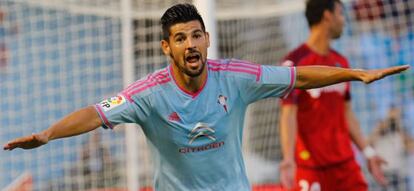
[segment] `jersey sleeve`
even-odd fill
[[[250,103],[262,99],[270,97],[283,97],[289,94],[294,87],[295,82],[296,78],[296,68],[292,67],[274,66],[262,65],[260,75],[258,80],[246,80],[241,86],[242,96],[247,103]]]
[[[303,90],[298,89],[294,89],[292,90],[291,91],[291,92],[282,97],[281,101],[280,101],[282,105],[296,104],[297,102],[297,98],[299,95],[301,90],[302,92]]]
[[[132,123],[141,124],[149,114],[149,107],[146,107],[147,104],[135,101],[131,99],[122,94],[117,94],[119,95],[104,100],[99,103],[95,104],[95,108],[97,111],[103,123],[103,128],[108,128],[112,129],[116,125],[126,123]]]
[[[300,93],[300,91],[304,91],[303,90],[297,89],[292,89],[290,93],[285,95],[280,101],[282,105],[291,104],[296,104],[297,102],[297,98]],[[295,53],[296,52],[293,52],[289,54],[282,60],[281,65],[282,66],[291,67],[296,66],[297,62],[298,62],[298,58]]]

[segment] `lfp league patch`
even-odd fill
[[[112,97],[102,101],[101,103],[100,101],[100,106],[102,107],[104,111],[108,111],[120,105],[121,105],[126,102],[126,98],[121,95],[117,95],[119,96]]]

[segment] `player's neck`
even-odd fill
[[[187,75],[182,72],[174,65],[172,65],[172,74],[177,85],[182,89],[188,92],[195,93],[201,90],[207,79],[207,64],[203,67],[205,67],[203,71],[199,76],[195,77],[191,77]]]
[[[330,50],[330,46],[331,38],[327,30],[322,29],[324,28],[318,27],[313,27],[315,28],[311,28],[311,31],[309,36],[306,42],[307,46],[313,51],[321,55],[326,55],[328,54]]]

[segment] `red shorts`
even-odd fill
[[[340,164],[335,165],[324,168],[319,168],[299,167],[298,165],[296,176],[296,184],[295,191],[367,191],[368,189],[367,183],[363,177],[361,170],[359,166],[354,159],[352,159]]]

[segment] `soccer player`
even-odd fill
[[[366,71],[328,67],[288,67],[264,66],[233,59],[207,60],[207,49],[209,45],[209,35],[206,31],[201,17],[194,6],[189,4],[178,4],[169,8],[161,18],[163,37],[161,44],[164,54],[170,58],[170,65],[135,82],[115,96],[92,106],[86,107],[68,115],[42,132],[13,140],[4,145],[4,149],[9,150],[16,148],[31,149],[42,145],[52,140],[84,133],[100,127],[111,128],[120,123],[136,123],[141,126],[149,142],[155,165],[155,190],[221,190],[236,191],[251,190],[246,175],[241,151],[243,119],[248,104],[267,97],[279,97],[288,94],[292,88],[314,88],[350,80],[357,80],[369,83],[389,75],[406,70],[408,66],[396,67],[377,70]]]
[[[365,141],[356,118],[351,108],[350,82],[344,82],[326,87],[304,90],[295,89],[287,98],[282,99],[280,119],[281,130],[281,141],[283,157],[280,167],[282,185],[287,188],[295,188],[292,190],[307,190],[364,191],[368,189],[359,166],[356,162],[351,144],[352,142],[362,151],[367,160],[369,169],[375,180],[382,185],[387,184],[380,166],[385,163]],[[300,67],[304,66],[321,65],[340,68],[349,68],[348,60],[330,47],[331,41],[340,37],[344,26],[343,6],[340,0],[307,0],[305,13],[310,29],[310,34],[307,41],[287,55],[282,65]]]

